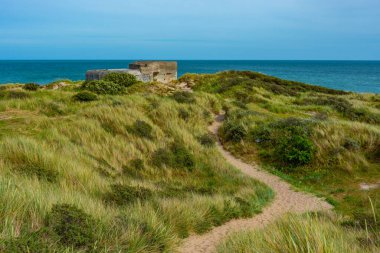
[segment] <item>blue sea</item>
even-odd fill
[[[271,61],[249,60],[251,61],[178,61],[179,70],[179,77],[185,73],[213,73],[225,70],[250,70],[290,80],[300,81],[311,84],[349,91],[363,92],[380,93],[380,61]],[[50,60],[48,61],[0,61],[0,83],[22,83],[33,82],[44,84],[60,79],[83,80],[85,77],[85,72],[90,69],[127,68],[129,63],[134,62],[130,60]]]

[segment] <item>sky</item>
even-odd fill
[[[6,60],[13,59],[150,59],[205,60],[210,59],[221,60],[380,60],[380,0],[214,0],[67,0],[63,1],[45,0],[0,0],[0,59]]]

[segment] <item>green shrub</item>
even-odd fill
[[[72,205],[64,204],[55,204],[52,208],[47,220],[48,225],[54,232],[58,237],[60,243],[66,246],[72,246],[76,248],[81,247],[87,247],[93,245],[96,240],[95,236],[93,231],[96,229],[96,222],[92,217],[76,207]]]
[[[179,103],[193,103],[195,102],[195,98],[193,93],[184,91],[179,91],[181,92],[175,92],[172,97],[173,97],[173,99]]]
[[[128,87],[138,82],[135,76],[131,74],[127,73],[120,73],[114,72],[106,75],[102,80],[107,81],[109,81],[115,83],[124,87]]]
[[[41,163],[32,161],[30,161],[26,163],[19,166],[16,169],[20,172],[27,175],[34,176],[41,180],[45,180],[49,182],[54,182],[58,180],[59,173],[55,170],[52,168],[50,168]]]
[[[237,142],[242,140],[243,139],[247,136],[247,130],[245,126],[238,122],[232,122],[234,121],[227,120],[225,124],[223,125],[222,130],[222,134],[224,138],[224,140],[229,141]]]
[[[170,150],[164,149],[163,148],[159,149],[155,152],[154,153],[152,157],[152,164],[156,166],[157,167],[161,167],[164,165],[174,168],[184,168],[191,169],[195,164],[195,159],[193,155],[188,151],[184,145],[178,142],[171,144]]]
[[[24,85],[23,84],[23,89],[25,90],[34,91],[38,90],[40,87],[41,86],[35,83],[28,83]]]
[[[359,150],[361,146],[359,142],[351,138],[345,138],[344,140],[343,147],[347,149],[348,150]]]
[[[280,139],[278,144],[275,150],[275,154],[280,158],[282,162],[292,166],[296,166],[306,164],[312,160],[314,151],[315,151],[314,146],[311,140],[304,136],[300,135],[296,135],[292,136],[286,137]]]
[[[32,253],[49,253],[53,251],[49,249],[49,246],[54,244],[48,242],[49,234],[45,233],[45,229],[43,229],[38,231],[24,234],[22,234],[18,237],[7,240],[0,239],[0,252],[10,252],[21,253],[25,252]]]
[[[152,138],[152,126],[147,123],[146,122],[141,120],[138,120],[134,123],[133,128],[134,132],[139,136],[145,138]]]
[[[210,134],[203,134],[205,135],[201,135],[198,139],[199,143],[204,146],[207,147],[211,147],[215,145],[215,139],[214,135]]]
[[[186,121],[190,118],[190,114],[186,109],[182,108],[180,108],[178,112],[179,117]]]
[[[89,91],[83,91],[79,92],[73,96],[73,99],[80,102],[86,102],[93,101],[97,100],[97,95]]]
[[[172,166],[174,162],[173,163],[174,158],[173,154],[169,150],[162,148],[160,148],[153,153],[152,158],[152,164],[157,167],[162,167],[163,165]]]
[[[173,167],[181,167],[192,168],[195,164],[195,159],[193,155],[188,151],[184,145],[178,142],[176,142],[171,146],[171,150],[174,155],[174,159],[175,163]]]
[[[145,168],[144,161],[141,159],[134,159],[131,161],[131,165],[134,169],[139,170],[143,170]]]
[[[111,95],[120,95],[125,93],[125,87],[123,86],[110,81],[100,80],[96,80],[92,81],[87,81],[82,84],[82,89],[87,90],[88,90],[97,94],[106,95],[106,94]]]
[[[138,200],[143,201],[148,199],[152,197],[153,196],[153,192],[149,189],[139,186],[131,186],[120,184],[114,184],[112,185],[111,186],[111,190],[105,197],[105,201],[110,203],[114,203],[118,205],[123,205],[128,204],[134,202]]]
[[[297,166],[309,163],[312,159],[315,152],[314,143],[309,139],[312,132],[311,122],[296,118],[286,118],[288,119],[283,119],[270,123],[259,124],[256,128],[252,129],[249,134],[251,140],[255,141],[263,149],[261,153],[273,161],[279,162],[281,165],[290,166]]]

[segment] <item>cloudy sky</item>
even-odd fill
[[[69,0],[61,1],[45,0],[0,0],[0,59],[292,59],[343,59],[380,60],[380,0],[227,0]]]

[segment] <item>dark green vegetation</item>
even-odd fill
[[[209,133],[208,134],[204,134],[199,137],[198,139],[201,145],[202,144],[203,146],[210,147],[211,147],[215,145],[215,138],[217,138],[213,135]]]
[[[81,88],[95,93],[101,95],[107,95],[105,94],[112,95],[120,95],[125,93],[125,87],[118,84],[116,84],[110,81],[100,80],[96,80],[92,81],[87,81],[83,83]]]
[[[137,135],[141,137],[148,138],[152,138],[152,130],[153,130],[152,126],[147,123],[146,122],[141,120],[138,120],[134,123],[133,128],[133,129],[136,134]]]
[[[94,250],[94,244],[96,240],[94,230],[97,230],[97,223],[94,218],[72,205],[63,204],[63,205],[58,204],[53,206],[51,210],[45,218],[42,225],[38,230],[24,233],[19,237],[4,241],[2,242],[4,243],[0,248],[6,252],[27,252],[36,253],[43,252],[62,251],[66,248],[79,249],[90,251]]]
[[[194,94],[189,92],[179,91],[177,92],[175,92],[172,97],[173,97],[173,99],[179,103],[191,103],[195,102]]]
[[[110,79],[93,83],[74,83],[66,81],[58,81],[32,92],[22,90],[22,86],[9,86],[0,91],[0,203],[7,203],[0,205],[0,252],[173,252],[181,239],[192,233],[203,233],[234,218],[253,216],[259,212],[273,197],[270,189],[252,179],[243,177],[226,163],[213,145],[214,141],[207,131],[207,127],[221,108],[220,100],[216,96],[201,92],[189,95],[180,93],[180,99],[174,99],[172,93],[161,84],[146,84],[136,83],[129,86]]]
[[[89,91],[81,91],[79,92],[73,96],[74,100],[82,102],[88,102],[97,100],[97,95]]]
[[[35,83],[28,83],[24,85],[23,88],[23,89],[31,91],[35,91],[39,89],[40,87],[41,86]]]
[[[120,85],[126,87],[128,87],[138,82],[135,76],[127,73],[108,73],[103,79],[103,80],[112,82]]]
[[[138,83],[135,76],[127,73],[110,73],[105,76],[102,80],[86,81],[82,84],[81,89],[88,90],[97,94],[106,95],[106,94],[111,95],[120,95],[125,94],[126,88],[134,84]]]
[[[367,191],[360,189],[360,183],[380,183],[380,124],[379,95],[371,94],[355,94],[268,77],[258,73],[230,71],[211,75],[186,75],[181,79],[192,85],[193,89],[211,93],[219,96],[225,100],[226,119],[220,133],[225,147],[248,162],[255,162],[284,178],[296,186],[325,197],[332,203],[340,214],[347,215],[348,219],[345,223],[375,231],[379,230],[380,204],[380,188]]]
[[[168,166],[174,168],[183,168],[190,169],[194,166],[195,162],[193,154],[192,154],[188,151],[184,145],[176,142],[172,143],[174,144],[171,144],[169,149],[161,148],[156,151],[153,155],[152,160],[152,164],[158,167]]]

